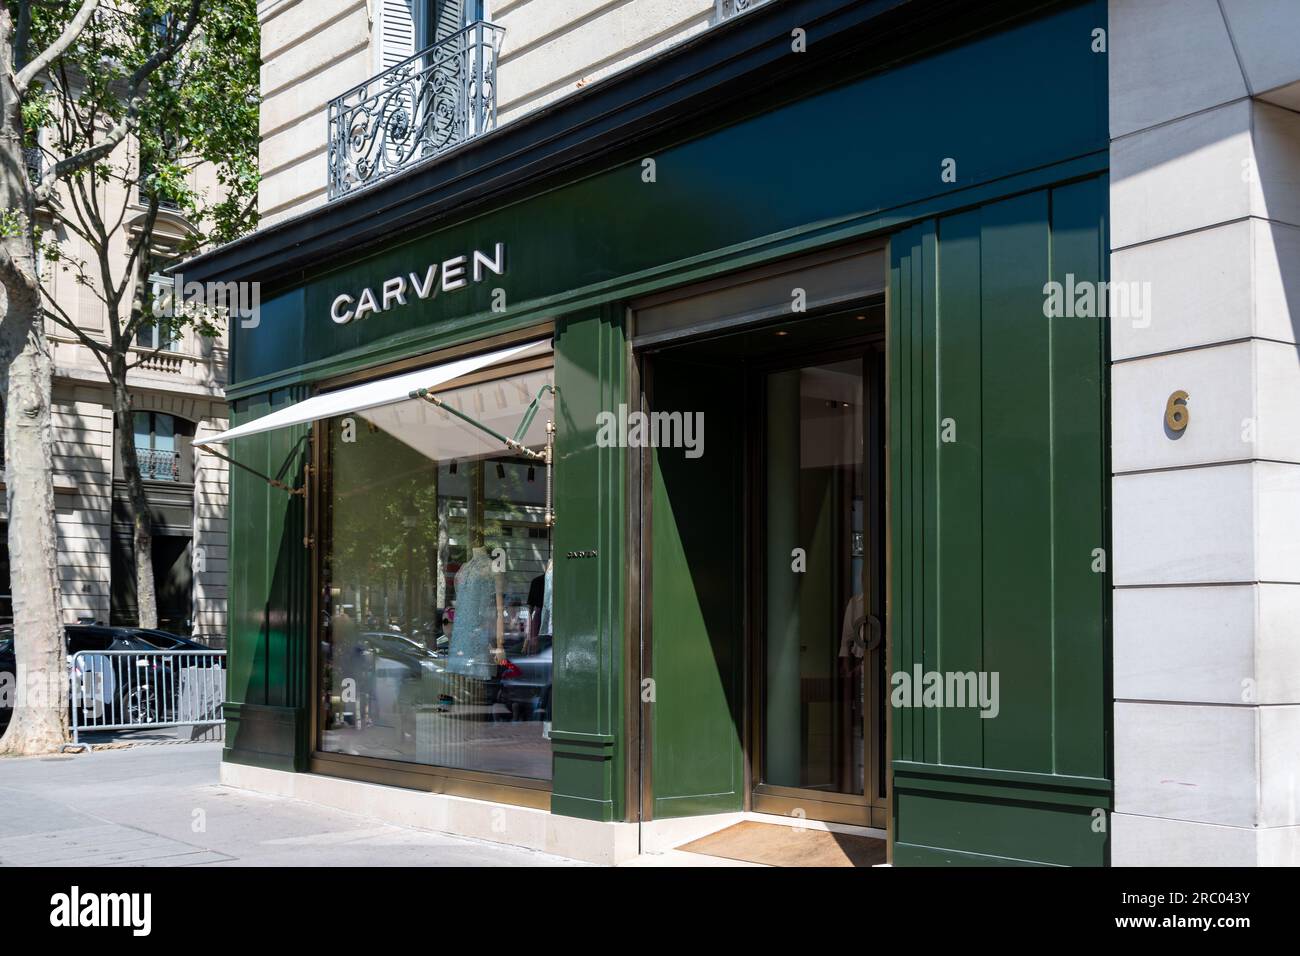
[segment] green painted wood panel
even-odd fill
[[[739,810],[743,802],[743,759],[742,748],[744,639],[742,470],[743,464],[742,428],[728,426],[740,412],[743,384],[736,370],[655,358],[650,391],[654,410],[702,413],[706,424],[703,456],[688,460],[682,448],[659,448],[653,453],[650,543],[650,608],[654,702],[651,708],[651,773],[653,784],[653,813],[656,818]]]
[[[1109,553],[1108,496],[1095,494],[1091,477],[1109,474],[1108,389],[1106,358],[1109,352],[1106,321],[1076,317],[1052,322],[1053,484],[1066,499],[1055,510],[1053,617],[1054,694],[1059,712],[1070,717],[1054,726],[1054,768],[1058,773],[1103,775],[1110,749],[1110,669],[1096,663],[1110,661],[1110,574],[1093,571],[1093,548]],[[1077,281],[1098,281],[1106,277],[1105,263],[1109,245],[1104,216],[1109,197],[1104,176],[1056,189],[1052,193],[1052,279],[1064,284],[1071,275]]]
[[[228,701],[249,707],[236,709],[237,718],[228,730],[226,748],[228,759],[279,766],[304,766],[308,744],[303,735],[310,684],[309,661],[310,553],[304,546],[303,499],[278,490],[239,467],[230,470]],[[235,441],[229,451],[234,460],[267,475],[283,474],[284,480],[300,486],[307,458],[306,429],[295,427]],[[238,403],[232,413],[232,425],[254,419],[305,397],[303,389],[285,389]]]
[[[936,298],[944,304],[941,341],[936,332],[933,382],[943,384],[934,390],[940,438],[944,437],[945,420],[952,426],[947,435],[956,441],[935,443],[931,448],[934,474],[931,526],[942,531],[931,538],[933,554],[940,536],[973,543],[982,540],[983,455],[983,386],[980,363],[970,359],[983,353],[979,301],[961,293],[980,284],[980,214],[979,210],[943,219],[941,235],[943,267],[936,279]],[[984,665],[983,645],[979,639],[984,606],[983,585],[986,569],[959,548],[938,548],[933,563],[933,631],[944,636],[933,658],[939,671],[981,671]],[[955,710],[939,715],[934,750],[938,763],[977,766],[983,765],[983,721],[975,710]]]
[[[981,267],[979,293],[983,344],[981,363],[984,409],[982,502],[983,540],[976,564],[983,572],[982,638],[985,670],[1000,673],[1002,705],[997,719],[984,720],[985,766],[1046,772],[1052,771],[1052,577],[1053,485],[1051,479],[1051,394],[1050,322],[1042,316],[1043,284],[1047,281],[1049,249],[1048,193],[1038,192],[986,207],[981,214]],[[948,538],[943,546],[964,547],[968,542]]]
[[[891,241],[891,635],[894,671],[998,672],[999,714],[983,719],[976,708],[894,709],[896,840],[914,847],[1050,862],[1103,863],[1106,833],[1094,831],[1092,811],[1101,804],[1092,789],[1070,810],[1041,808],[1078,778],[1108,781],[1108,578],[1093,571],[1094,549],[1106,547],[1105,329],[1100,316],[1045,317],[1045,284],[1050,280],[1096,283],[1104,278],[1106,179],[1101,177],[1023,195],[914,226]],[[1013,794],[996,814],[959,781],[941,798],[919,799],[916,771],[898,772],[901,765],[984,768],[1009,780],[1016,774],[1040,775],[1029,792]]]
[[[626,401],[626,348],[622,309],[605,307],[559,320],[555,334],[556,441],[554,561],[554,641],[553,812],[595,820],[622,820],[626,811],[623,784],[627,755],[623,729],[624,573],[625,450],[597,444],[598,416]],[[596,556],[568,557],[571,552],[593,552]]]

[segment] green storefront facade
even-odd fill
[[[232,328],[232,427],[383,369],[408,369],[543,338],[553,347],[554,619],[549,781],[529,783],[477,773],[407,777],[389,761],[322,761],[316,703],[320,696],[321,428],[303,424],[232,441],[230,482],[229,675],[225,761],[295,773],[327,773],[549,809],[549,813],[612,824],[754,809],[761,721],[754,704],[765,676],[754,647],[764,592],[756,580],[754,450],[749,370],[776,359],[754,336],[846,313],[880,334],[862,336],[879,397],[879,463],[881,674],[997,672],[1000,698],[992,720],[970,707],[882,706],[880,754],[883,817],[895,865],[1023,863],[1105,866],[1111,795],[1109,577],[1096,559],[1108,546],[1107,342],[1103,318],[1045,318],[1044,284],[1105,280],[1108,160],[1106,56],[1094,51],[1106,4],[787,1],[754,12],[412,171],[186,264],[185,279],[261,282],[258,325]],[[339,323],[330,316],[340,300],[451,258],[504,250],[504,274]],[[705,453],[612,446],[597,433],[619,406],[703,413]],[[881,276],[858,296],[817,290],[826,262],[876,262]],[[655,335],[639,316],[674,300]],[[715,328],[709,302],[742,318]],[[825,333],[813,351],[835,353],[835,332]],[[289,495],[252,471],[305,490]],[[702,353],[671,350],[712,341]]]

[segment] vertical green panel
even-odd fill
[[[914,276],[914,295],[919,297],[919,308],[913,311],[913,363],[919,390],[913,410],[914,425],[913,484],[920,507],[920,519],[913,527],[922,572],[917,616],[920,626],[922,671],[928,673],[939,668],[939,648],[937,618],[939,579],[937,574],[939,538],[937,531],[938,497],[937,475],[938,433],[936,364],[937,344],[937,236],[933,222],[922,236],[920,282],[918,290]],[[918,714],[922,740],[918,751],[926,762],[938,762],[941,712],[935,709],[924,709]]]
[[[560,814],[604,821],[622,819],[625,812],[622,785],[625,763],[623,720],[624,575],[625,449],[601,446],[596,439],[600,415],[626,402],[626,363],[622,308],[609,307],[560,320],[555,335],[556,418],[554,624],[554,766],[552,811]]]
[[[893,671],[910,671],[915,654],[912,580],[915,563],[912,546],[913,500],[910,478],[914,468],[910,460],[912,444],[911,423],[912,386],[911,319],[913,310],[912,277],[914,267],[919,269],[919,246],[922,229],[916,226],[891,238],[890,288],[889,383],[889,472],[891,561],[890,566],[890,600],[888,615]],[[893,755],[896,760],[913,760],[916,756],[912,709],[902,708],[892,710]]]
[[[653,369],[652,400],[655,410],[703,413],[706,425],[704,455],[688,460],[682,448],[661,448],[654,451],[651,543],[652,663],[655,697],[652,709],[652,771],[655,817],[669,817],[740,809],[743,803],[742,723],[744,607],[741,602],[743,574],[742,447],[739,430],[725,425],[736,416],[742,394],[741,381],[735,371],[657,359]]]
[[[266,704],[295,709],[306,704],[305,683],[308,615],[307,606],[312,554],[304,545],[304,515],[302,498],[268,486],[265,535],[267,571],[265,583],[268,611],[266,626],[268,683]],[[305,465],[309,459],[308,427],[298,426],[268,433],[265,473],[275,476],[294,487],[303,487]],[[272,396],[272,411],[308,398],[307,388],[299,387],[275,391]]]
[[[1104,276],[1106,184],[1099,178],[995,203],[909,229],[891,239],[890,308],[891,651],[894,671],[998,672],[1000,713],[985,720],[977,708],[891,709],[895,732],[893,775],[896,863],[982,862],[1103,864],[1107,837],[1092,830],[1092,810],[1109,805],[1107,706],[1107,576],[1091,573],[1092,549],[1106,546],[1105,322],[1095,316],[1050,318],[1043,314],[1047,280],[1091,282]],[[952,419],[956,441],[940,440],[945,419]]]
[[[266,509],[265,484],[244,469],[232,466],[230,470],[230,510],[232,517],[229,565],[228,699],[239,703],[265,704],[265,660],[262,636],[263,607],[255,596],[265,578],[265,551],[264,528]],[[259,434],[233,444],[230,453],[235,462],[263,472],[266,459],[266,437]],[[270,410],[267,398],[260,396],[239,403],[232,413],[232,426],[262,416]]]
[[[932,577],[935,588],[935,635],[938,646],[937,669],[947,672],[979,672],[983,666],[983,586],[981,501],[982,497],[982,421],[980,287],[980,212],[974,211],[941,220],[937,331],[935,356],[940,434],[933,439],[937,448],[934,539],[937,551]],[[938,762],[979,767],[983,762],[983,720],[974,709],[948,709],[939,713]]]
[[[1109,592],[1109,574],[1093,572],[1093,549],[1108,547],[1104,496],[1097,493],[1098,482],[1106,482],[1109,469],[1106,459],[1105,318],[1078,314],[1052,319],[1052,480],[1054,492],[1053,588],[1054,606],[1054,685],[1057,715],[1054,768],[1057,773],[1106,776],[1106,740],[1096,729],[1105,725],[1109,695],[1106,691],[1106,611]],[[1099,282],[1105,278],[1105,233],[1103,221],[1107,181],[1102,177],[1059,188],[1052,193],[1052,279],[1064,285]]]
[[[1007,769],[1052,772],[1052,532],[1050,344],[1051,325],[1043,315],[1043,288],[1048,276],[1048,193],[1038,192],[984,207],[981,243],[982,266],[983,488],[983,612],[985,669],[1000,674],[1001,713],[985,722],[985,758],[989,765]]]
[[[311,553],[304,547],[303,498],[269,486],[263,479],[237,466],[230,469],[231,505],[228,663],[229,683],[226,698],[236,705],[228,710],[226,758],[285,767],[302,767],[310,744],[303,735],[309,691],[310,593]],[[235,440],[229,452],[235,461],[263,474],[277,476],[292,486],[301,487],[308,454],[305,428],[299,427]],[[240,402],[232,414],[232,425],[246,422],[305,397],[305,389],[295,387]]]

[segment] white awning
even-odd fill
[[[416,371],[406,372],[317,395],[216,435],[194,440],[193,445],[201,446],[228,442],[232,439],[410,401],[410,393],[421,388],[433,389],[475,372],[512,360],[544,354],[550,350],[550,342],[545,340],[514,346],[489,353],[456,360]],[[428,405],[421,400],[415,400],[421,405]]]

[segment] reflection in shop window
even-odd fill
[[[509,450],[481,430],[426,402],[410,401],[321,422],[325,440],[322,579],[321,750],[537,779],[550,779],[552,595],[551,541],[545,518],[545,465]],[[551,380],[551,369],[542,369],[440,393],[442,401],[502,434],[513,435],[533,397]],[[541,452],[552,405],[548,392],[522,443]]]

